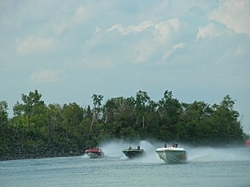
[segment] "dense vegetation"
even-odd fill
[[[83,154],[84,150],[88,147],[96,146],[100,142],[104,140],[121,139],[129,140],[152,139],[166,142],[170,141],[183,142],[194,145],[214,146],[219,144],[226,145],[244,144],[242,128],[238,119],[240,114],[233,107],[235,103],[228,95],[224,97],[220,104],[216,104],[210,105],[202,101],[195,101],[190,104],[180,102],[172,96],[172,92],[167,90],[158,102],[153,101],[146,92],[142,91],[137,92],[135,97],[124,98],[120,97],[108,99],[103,105],[103,95],[92,94],[93,106],[81,107],[75,102],[63,105],[57,104],[45,104],[40,93],[36,90],[27,95],[21,94],[22,103],[18,102],[13,106],[13,117],[9,119],[8,112],[8,104],[4,101],[0,101],[0,159],[9,159],[60,156]]]

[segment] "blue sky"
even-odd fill
[[[219,104],[227,94],[236,102],[235,109],[241,113],[243,130],[247,133],[250,121],[250,0],[214,0],[210,1],[204,0],[146,0],[128,1],[110,0],[25,0],[1,0],[0,5],[0,100],[7,101],[11,115],[12,108],[17,101],[21,101],[21,94],[26,94],[37,89],[42,95],[42,99],[46,104],[55,103],[63,104],[75,102],[84,107],[92,104],[91,95],[100,94],[104,96],[104,102],[110,98],[122,96],[126,97],[135,96],[139,90],[146,91],[153,101],[158,101],[163,97],[163,93],[168,90],[173,92],[173,97],[182,102],[191,103],[195,101],[203,101],[209,104]]]

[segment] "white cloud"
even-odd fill
[[[231,0],[227,1],[223,1],[223,4],[220,5],[217,10],[213,11],[210,15],[211,19],[215,20],[225,25],[229,28],[234,30],[237,33],[244,33],[250,37],[250,26],[249,22],[250,16],[250,1],[248,0]]]
[[[97,28],[96,26],[94,34],[96,34],[100,32],[101,32],[101,30],[98,26]]]
[[[156,38],[160,43],[165,42],[170,38],[172,37],[175,32],[179,31],[181,27],[181,21],[180,23],[179,19],[171,19],[169,20],[155,24],[154,27],[156,32],[155,33]]]
[[[173,49],[168,50],[164,53],[162,57],[163,59],[167,59],[170,55],[179,49],[181,49],[187,46],[186,45],[185,43],[179,43],[175,45],[171,48]]]
[[[244,55],[245,54],[250,53],[248,51],[249,49],[245,47],[239,46],[238,46],[236,50],[235,50],[233,54],[235,58],[236,57],[240,57]]]
[[[17,42],[17,53],[21,54],[22,55],[38,54],[42,54],[50,52],[55,49],[58,45],[58,41],[54,38],[43,38],[31,36],[23,40]]]
[[[95,14],[94,10],[93,12],[93,7],[89,6],[83,6],[79,7],[75,13],[73,19],[72,17],[72,22],[76,24],[81,24],[92,18]]]
[[[139,63],[147,61],[154,53],[154,52],[158,50],[157,49],[154,44],[152,46],[152,42],[150,46],[150,43],[151,42],[146,41],[142,41],[137,43],[133,46],[133,52],[134,58],[136,63]]]
[[[125,27],[124,27],[120,24],[115,25],[106,31],[110,32],[116,30],[121,33],[121,34],[126,35],[130,33],[136,33],[141,32],[149,27],[152,27],[153,25],[154,24],[150,21],[145,21],[137,25],[132,25]]]
[[[152,56],[156,56],[158,55],[155,55],[161,53],[159,52],[165,49],[170,45],[169,40],[175,37],[178,32],[181,28],[181,23],[179,19],[169,19],[169,20],[156,23],[154,23],[151,21],[145,21],[140,23],[136,25],[123,26],[122,24],[117,24],[108,29],[107,32],[111,32],[116,30],[123,35],[136,34],[141,33],[133,43],[128,47],[131,47],[133,52],[132,54],[136,63],[139,63],[148,61]],[[179,46],[175,46],[175,48],[171,50],[171,53],[179,48],[184,47],[180,42]],[[148,32],[142,33],[147,30]]]
[[[173,46],[174,51],[175,50],[183,48],[187,45],[183,43],[179,43]]]
[[[153,28],[155,31],[155,35],[161,39],[166,39],[169,34],[169,32],[170,30],[177,31],[180,29],[181,24],[179,20],[177,19],[171,19],[169,20],[157,23],[153,23],[152,21],[146,21],[142,22],[137,25],[131,25],[126,27],[121,24],[118,24],[113,26],[106,31],[110,32],[116,30],[122,34],[125,35],[132,33],[137,33],[142,32],[149,28]]]
[[[198,30],[198,32],[196,36],[196,39],[202,39],[213,38],[218,37],[224,33],[225,33],[225,31],[220,29],[219,27],[218,29],[214,23],[209,23],[209,24],[203,27],[199,27]]]
[[[39,83],[45,83],[58,81],[60,79],[59,74],[58,72],[48,69],[44,69],[46,70],[40,70],[31,74],[30,79],[32,82]]]
[[[63,13],[60,12],[56,19],[54,18],[55,21],[52,24],[53,31],[56,33],[54,34],[61,35],[66,29],[75,30],[76,27],[86,24],[89,20],[91,23],[91,21],[94,17],[98,15],[96,12],[96,11],[98,4],[89,4],[87,3],[86,5],[78,7],[78,8],[73,11],[73,14],[71,11],[67,10],[66,13],[62,12]]]

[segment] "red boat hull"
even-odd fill
[[[102,157],[104,156],[104,152],[99,148],[89,148],[91,149],[86,149],[85,153],[91,158],[95,158]]]
[[[246,146],[250,146],[250,139],[249,137],[245,143]]]

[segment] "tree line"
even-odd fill
[[[184,103],[173,97],[172,92],[167,90],[164,93],[162,98],[158,101],[153,101],[145,91],[138,91],[135,96],[126,98],[122,97],[110,98],[103,104],[104,95],[92,94],[93,105],[84,107],[74,102],[62,105],[58,104],[50,104],[46,105],[42,98],[42,94],[36,90],[27,94],[21,94],[21,102],[18,101],[13,107],[13,117],[8,117],[8,105],[6,101],[0,101],[0,159],[32,158],[74,155],[78,155],[83,154],[86,148],[96,146],[103,140],[122,139],[130,141],[135,140],[150,139],[167,142],[169,141],[182,142],[196,146],[226,146],[244,144],[243,131],[239,120],[240,114],[234,108],[235,101],[227,94],[220,103],[211,105],[202,101],[195,101],[192,103]]]

